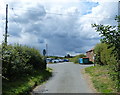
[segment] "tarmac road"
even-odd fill
[[[63,62],[65,63],[49,64],[48,63],[48,67],[52,68],[53,70],[53,76],[47,81],[48,82],[44,84],[35,88],[33,91],[34,94],[32,95],[39,95],[39,93],[93,93],[93,92],[90,88],[83,76],[80,70],[86,67],[91,66],[93,65],[85,65],[75,64],[71,62]]]

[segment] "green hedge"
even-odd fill
[[[110,73],[109,71],[109,74],[114,82],[115,80],[116,82],[116,86],[118,89],[118,82],[119,78],[118,80],[118,74],[119,74],[117,70],[118,66],[117,63],[118,65],[115,55],[114,56],[113,51],[114,47],[110,48],[108,48],[108,45],[104,43],[100,43],[96,45],[94,49],[94,52],[96,56],[95,57],[95,63],[103,66],[108,65]]]
[[[2,48],[2,72],[3,76],[7,79],[11,79],[12,77],[12,79],[23,75],[30,74],[35,70],[43,70],[45,69],[45,65],[46,65],[44,62],[42,57],[38,50],[37,50],[33,48],[31,48],[27,46],[23,46],[18,44],[12,45],[4,45],[3,43]]]
[[[117,68],[117,62],[116,58],[112,52],[113,52],[114,47],[110,48],[108,48],[108,45],[104,43],[100,43],[96,45],[94,50],[95,56],[96,54],[95,58],[95,62],[100,65],[109,65],[112,69],[116,70]]]

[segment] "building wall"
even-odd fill
[[[89,59],[90,61],[94,62],[94,53],[92,49],[91,51],[87,51],[86,54],[86,55]]]

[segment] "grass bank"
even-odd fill
[[[30,95],[30,90],[31,92],[34,87],[43,83],[52,75],[52,71],[49,67],[47,70],[41,71],[36,71],[31,75],[27,75],[23,77],[20,77],[16,80],[9,81],[7,80],[3,80],[3,94],[1,95]]]
[[[91,66],[93,67],[89,67],[85,68],[85,72],[89,74],[90,75],[94,86],[97,91],[101,93],[116,93],[117,91],[117,89],[115,87],[115,81],[112,80],[110,76],[110,74],[109,67],[107,66]]]
[[[69,58],[70,61],[76,63],[74,64],[79,64],[79,58],[86,57],[86,55],[82,54],[78,55],[77,55],[71,58]]]
[[[78,61],[79,58],[77,57],[72,57],[74,58],[69,58],[69,61],[75,63],[75,64],[79,64]]]

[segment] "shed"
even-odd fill
[[[90,59],[88,60],[94,62],[94,48],[92,48],[92,49],[86,52],[86,56]]]

